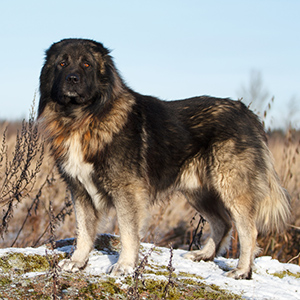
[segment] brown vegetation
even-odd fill
[[[0,195],[1,215],[0,232],[1,236],[0,243],[0,248],[13,246],[17,247],[36,246],[50,242],[53,237],[54,222],[56,238],[62,239],[75,236],[75,218],[69,192],[67,188],[60,178],[47,148],[44,150],[44,145],[32,116],[28,122],[18,123],[1,122],[0,127],[0,134],[2,141],[0,148]],[[259,239],[259,244],[262,249],[261,254],[271,256],[285,262],[289,261],[300,264],[300,208],[299,204],[300,192],[300,162],[299,153],[300,133],[290,128],[285,134],[277,131],[269,133],[269,145],[274,156],[276,168],[284,186],[288,189],[292,198],[291,204],[293,213],[287,231],[283,234],[274,233]],[[209,231],[209,227],[195,212],[180,195],[175,194],[163,203],[152,208],[152,216],[149,222],[149,228],[143,241],[152,242],[161,246],[167,246],[171,245],[175,248],[181,248],[188,249],[192,242],[196,248],[204,241]],[[99,231],[118,234],[118,228],[115,214],[113,210],[108,216],[104,216]],[[235,231],[232,246],[227,255],[238,257],[238,241]]]

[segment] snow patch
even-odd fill
[[[175,269],[174,273],[178,275],[185,273],[195,275],[195,280],[207,284],[214,284],[229,292],[241,295],[246,299],[276,299],[280,300],[293,299],[300,299],[300,266],[292,264],[285,264],[269,257],[260,257],[255,259],[255,266],[252,280],[236,280],[226,277],[226,272],[237,266],[238,259],[228,259],[221,257],[215,258],[214,262],[193,262],[182,257],[187,252],[183,250],[173,250],[173,257],[172,264]],[[110,266],[117,261],[119,255],[103,250],[93,250],[90,254],[89,261],[86,267],[82,272],[87,275],[97,276],[101,276],[107,272]],[[149,266],[158,266],[166,270],[170,260],[170,249],[152,246],[154,245],[143,243],[141,247],[141,257],[149,252],[154,247],[153,251],[148,259]],[[14,248],[0,249],[0,257],[4,256],[10,253],[22,253],[25,255],[44,255],[52,253],[44,246],[37,248]],[[71,252],[74,246],[65,246],[54,251],[60,253]],[[33,272],[22,275],[28,278],[38,276],[42,272]]]

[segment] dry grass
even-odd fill
[[[75,236],[75,218],[70,197],[70,193],[60,178],[47,148],[43,151],[43,143],[37,138],[38,134],[35,130],[34,124],[26,123],[13,123],[1,122],[0,127],[0,138],[3,137],[0,155],[0,197],[1,215],[0,232],[2,236],[0,240],[0,248],[14,246],[18,247],[35,246],[47,243],[51,240],[51,229],[55,221],[55,236],[61,239]],[[297,256],[300,251],[300,207],[299,203],[300,193],[300,166],[299,149],[300,133],[290,129],[285,135],[279,132],[272,132],[269,137],[269,145],[275,159],[276,168],[284,185],[292,196],[292,208],[293,214],[287,232],[281,235],[271,235],[258,241],[264,250],[261,254],[267,254],[286,262]],[[148,231],[143,241],[153,242],[161,246],[167,246],[171,245],[175,248],[181,248],[188,249],[193,239],[200,218],[186,202],[181,195],[175,194],[162,204],[152,208]],[[115,212],[113,211],[104,218],[100,225],[100,232],[114,233],[118,235],[118,229]],[[7,177],[14,160],[22,166],[14,174],[14,176]],[[237,239],[233,239],[232,249],[229,254],[233,256],[238,256],[238,246]],[[200,227],[203,232],[201,241],[205,240],[209,232],[209,225],[205,224],[204,228]],[[17,143],[20,151],[25,147],[26,151],[18,153],[18,160],[15,156]],[[32,149],[28,149],[28,137],[32,142]],[[300,264],[300,259],[296,258],[292,262]],[[19,129],[19,136],[16,135]],[[29,126],[33,126],[31,131]]]

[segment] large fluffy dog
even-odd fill
[[[118,262],[110,269],[113,275],[132,272],[138,259],[140,232],[143,227],[149,205],[174,190],[181,191],[191,205],[207,219],[211,227],[211,235],[203,249],[190,252],[185,257],[195,260],[211,260],[227,246],[233,221],[238,231],[240,243],[240,256],[237,268],[229,272],[228,276],[235,278],[251,278],[253,261],[256,250],[257,231],[278,230],[283,228],[290,214],[288,194],[281,186],[273,166],[271,155],[267,147],[263,127],[254,114],[242,102],[204,96],[177,101],[162,101],[156,98],[139,94],[127,87],[117,72],[108,50],[101,44],[90,40],[78,39],[66,39],[52,45],[46,53],[46,61],[40,75],[40,100],[38,114],[61,174],[71,189],[76,212],[77,226],[77,247],[70,260],[63,261],[62,268],[69,271],[77,271],[85,266],[96,234],[98,220],[109,207],[115,207],[118,218],[122,247]]]

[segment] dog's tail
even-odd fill
[[[286,189],[282,188],[280,181],[276,172],[274,168],[272,155],[270,151],[266,146],[265,153],[266,171],[264,181],[264,192],[263,190],[264,196],[259,203],[257,210],[256,223],[259,232],[266,233],[271,231],[274,232],[281,232],[285,229],[287,224],[290,219],[291,214],[290,201],[290,196]]]

